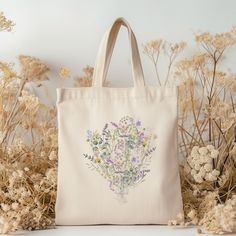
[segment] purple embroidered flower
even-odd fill
[[[137,162],[137,158],[136,157],[132,157],[131,160],[132,163],[136,163]]]
[[[106,162],[108,164],[114,164],[112,163],[114,162],[109,159],[107,159]]]
[[[136,126],[141,126],[141,121],[138,120],[136,123]]]
[[[118,126],[116,123],[112,122],[110,122],[113,126],[117,128]]]
[[[89,142],[91,140],[92,136],[92,131],[88,130],[87,131],[87,141]]]

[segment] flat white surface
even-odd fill
[[[168,235],[175,236],[190,236],[197,235],[196,228],[176,228],[165,226],[149,225],[141,226],[106,226],[101,226],[57,226],[56,229],[44,230],[35,231],[29,232],[26,231],[22,232],[17,232],[16,235],[25,235],[29,236],[30,235],[39,236],[43,235],[44,236],[62,236],[66,235],[71,236],[75,235],[90,236],[144,236],[170,236]],[[203,234],[206,235],[208,234]]]

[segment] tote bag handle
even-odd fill
[[[116,40],[119,30],[122,25],[126,27],[128,31],[129,40],[131,49],[131,56],[132,72],[134,84],[134,87],[144,87],[145,85],[143,72],[140,57],[137,43],[136,38],[128,22],[123,18],[119,18],[117,19],[116,19],[112,26],[105,34],[100,46],[97,57],[93,76],[93,82],[92,86],[95,87],[102,87],[106,77],[111,59],[111,58]]]

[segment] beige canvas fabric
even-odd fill
[[[129,25],[123,18],[118,18],[104,36],[100,47],[94,73],[93,86],[88,88],[65,88],[57,89],[57,97],[59,141],[58,185],[56,207],[56,225],[114,224],[165,224],[182,211],[182,203],[178,168],[177,157],[177,87],[151,87],[145,85],[137,44],[134,34]],[[103,81],[105,80],[116,38],[121,25],[127,27],[131,49],[131,57],[134,87],[128,88],[114,88],[102,87]]]

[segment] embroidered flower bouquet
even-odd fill
[[[152,145],[152,140],[158,138],[148,130],[142,127],[141,121],[135,121],[132,117],[126,116],[121,119],[118,123],[111,122],[105,125],[101,133],[97,131],[87,131],[87,140],[91,147],[93,153],[92,155],[84,154],[84,157],[90,161],[88,164],[89,168],[98,172],[109,182],[110,189],[120,196],[120,199],[125,200],[125,194],[127,194],[130,187],[134,187],[138,184],[144,181],[146,176],[150,170],[149,167],[152,152],[157,148]]]

